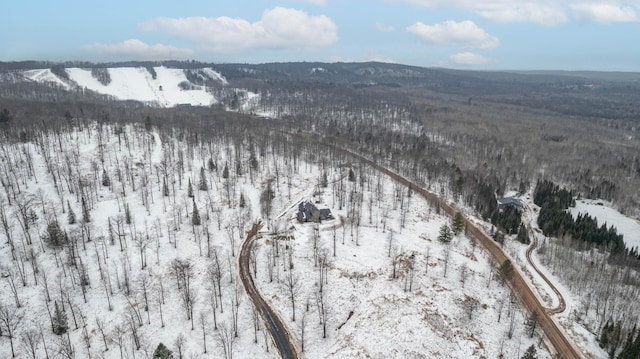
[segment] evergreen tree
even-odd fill
[[[457,235],[461,233],[464,227],[464,218],[461,212],[457,212],[452,220],[451,229],[452,230],[454,235]]]
[[[242,176],[242,168],[240,160],[239,162],[238,160],[236,168],[236,172],[237,176]]]
[[[537,359],[537,353],[536,349],[534,345],[532,345],[528,347],[521,359]]]
[[[530,240],[527,229],[526,228],[523,223],[522,225],[521,223],[519,230],[518,229],[517,240],[521,243],[526,244],[530,244]]]
[[[353,169],[350,168],[349,171],[348,177],[348,181],[353,182],[355,182],[356,178],[355,179],[355,174],[353,170]]]
[[[227,163],[225,163],[225,167],[224,167],[222,175],[223,179],[228,179],[229,177],[229,172],[228,168]]]
[[[205,171],[204,167],[201,167],[200,175],[199,190],[203,191],[207,191],[208,190],[208,186],[206,178]]]
[[[192,219],[192,225],[199,225],[201,224],[201,220],[200,218],[198,209],[196,204],[194,200],[193,204]]]
[[[153,359],[173,359],[173,355],[172,351],[167,348],[163,343],[159,343],[159,344],[153,354]]]
[[[620,359],[638,359],[639,350],[636,346],[637,339],[635,335],[636,331],[636,327],[634,326],[631,332],[629,332],[626,339],[622,350],[619,354],[617,358]]]
[[[255,151],[252,149],[250,152],[250,157],[249,159],[250,165],[253,170],[257,170],[259,164],[255,155]]]
[[[107,169],[103,169],[102,180],[102,184],[103,186],[108,187],[111,185],[110,178],[106,170]]]
[[[193,190],[191,182],[191,180],[189,177],[188,184],[188,196],[189,198],[193,198],[194,197]]]
[[[321,187],[326,188],[328,186],[328,182],[327,173],[323,171],[321,179],[320,184]]]
[[[609,319],[603,328],[602,328],[600,336],[598,340],[600,348],[607,348],[609,344],[609,340],[611,333],[613,329],[613,325],[611,324],[610,319]]]
[[[163,196],[168,197],[169,195],[169,188],[166,179],[163,179]]]
[[[512,263],[508,259],[503,262],[499,268],[499,273],[503,280],[507,281],[511,279],[513,277],[514,269]]]
[[[132,219],[128,203],[126,203],[125,206],[125,220],[126,224],[130,224],[132,223]]]
[[[68,214],[67,216],[68,220],[68,224],[74,224],[76,223],[76,219],[75,214],[70,205],[69,201],[67,201],[68,210]]]
[[[53,333],[57,335],[61,335],[67,332],[68,328],[68,322],[66,313],[60,309],[56,301],[54,301],[54,314],[52,318],[52,329]]]
[[[533,312],[530,316],[527,317],[525,323],[525,327],[530,338],[533,338],[538,322],[537,312]]]
[[[11,121],[11,115],[8,109],[4,108],[0,114],[0,123],[7,123]]]
[[[61,229],[58,222],[55,220],[50,222],[47,226],[46,241],[51,245],[55,247],[61,246],[67,242],[66,240],[65,233]]]
[[[211,172],[217,169],[215,164],[212,158],[210,157],[208,161],[208,165],[207,166],[209,171]]]
[[[448,225],[444,224],[440,229],[440,233],[438,237],[438,238],[441,242],[448,243],[452,240],[453,235]]]
[[[82,210],[83,218],[83,222],[87,223],[91,221],[90,216],[89,209],[87,205],[86,201],[84,197],[81,198]]]
[[[152,127],[152,122],[150,117],[148,116],[146,116],[144,124],[145,128],[147,131],[151,131]]]
[[[240,208],[244,208],[246,205],[246,203],[244,195],[241,192],[240,196],[239,203]]]

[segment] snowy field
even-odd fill
[[[595,200],[578,200],[575,207],[569,209],[574,219],[580,213],[588,213],[591,217],[595,217],[600,225],[607,222],[607,227],[612,225],[616,228],[618,233],[623,235],[623,239],[627,248],[640,248],[640,221],[627,217],[616,210],[606,205],[603,201]]]
[[[486,255],[461,233],[448,244],[437,241],[440,226],[450,222],[430,204],[369,169],[352,166],[356,179],[348,181],[349,167],[314,163],[315,153],[272,152],[276,146],[218,139],[209,142],[187,143],[189,136],[168,130],[149,132],[138,126],[90,126],[86,128],[51,132],[32,143],[0,144],[5,192],[0,195],[7,225],[0,232],[0,304],[16,313],[17,323],[11,337],[18,357],[28,357],[30,338],[34,338],[35,357],[149,358],[160,342],[189,358],[277,358],[274,346],[256,317],[238,278],[237,254],[247,229],[259,217],[266,225],[255,256],[256,284],[286,323],[300,352],[304,327],[304,357],[443,358],[519,358],[529,345],[536,345],[539,358],[550,358],[536,332],[531,339],[525,325],[526,315],[500,282]],[[315,198],[331,209],[335,218],[318,225],[292,221],[299,200]],[[56,221],[69,238],[57,247],[50,243],[48,225]],[[68,332],[58,336],[51,331],[55,318],[66,317]],[[0,338],[0,358],[11,358],[10,340],[6,335]],[[287,284],[288,276],[295,280],[295,323]],[[201,225],[193,225],[194,207],[199,210]],[[316,186],[326,172],[327,188]],[[69,211],[75,213],[75,223],[69,224]],[[177,275],[179,268],[188,269],[185,276]],[[127,206],[132,220],[127,223]],[[189,180],[194,197],[189,196]]]

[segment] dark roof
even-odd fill
[[[326,219],[331,216],[331,212],[329,208],[318,209],[315,205],[310,202],[301,202],[298,207],[297,218],[302,221],[307,221],[312,220],[315,213],[318,213],[320,220]]]
[[[511,197],[506,197],[504,198],[498,199],[498,204],[501,206],[510,206],[508,205],[514,206],[518,208],[522,208],[523,206],[522,202],[519,199]]]

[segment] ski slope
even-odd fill
[[[61,87],[67,90],[71,90],[71,86],[54,74],[52,73],[50,69],[36,69],[32,70],[28,70],[23,72],[23,76],[28,79],[35,82],[48,84],[52,84],[57,87]]]
[[[164,107],[173,107],[179,105],[207,106],[217,103],[215,97],[207,91],[206,87],[195,85],[189,82],[185,74],[184,70],[161,66],[153,68],[157,74],[155,80],[145,67],[133,67],[111,68],[107,69],[112,80],[108,85],[104,85],[91,75],[91,69],[75,68],[66,68],[71,84],[75,84],[77,89],[87,89],[102,94],[114,97],[119,100],[133,100]],[[55,75],[48,69],[24,71],[23,75],[33,81],[43,83],[51,83],[69,89],[73,89],[70,85]],[[223,76],[211,69],[207,68],[201,71],[206,76],[223,84],[227,83]],[[191,90],[184,90],[178,85],[184,82],[190,83]]]

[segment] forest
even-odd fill
[[[492,223],[507,235],[506,241],[530,242],[517,212],[498,212],[497,199],[510,191],[533,194],[535,204],[541,208],[537,224],[550,239],[540,247],[542,261],[565,281],[572,277],[576,287],[589,288],[588,279],[575,280],[583,268],[602,268],[621,284],[593,291],[604,297],[614,292],[626,294],[610,299],[585,298],[582,320],[604,348],[622,357],[626,345],[612,345],[610,329],[620,326],[618,338],[635,337],[635,315],[624,316],[638,284],[635,266],[624,261],[614,265],[600,254],[600,249],[612,254],[631,253],[615,229],[586,215],[574,219],[564,211],[576,196],[605,200],[630,217],[640,215],[640,168],[637,107],[632,90],[636,84],[591,78],[580,75],[481,74],[378,64],[306,64],[214,65],[231,83],[212,89],[224,103],[216,108],[152,108],[133,102],[115,102],[105,96],[88,92],[69,92],[33,83],[17,83],[2,88],[3,182],[4,200],[18,211],[2,220],[11,260],[20,264],[9,271],[8,284],[17,308],[22,299],[17,288],[31,276],[42,283],[36,253],[28,250],[34,246],[54,253],[52,266],[69,271],[69,283],[55,284],[56,298],[50,306],[52,322],[76,306],[63,292],[66,285],[84,294],[85,287],[109,277],[117,281],[101,289],[106,302],[114,286],[126,292],[132,267],[149,265],[162,246],[156,244],[161,236],[177,247],[180,241],[171,237],[173,227],[191,228],[199,249],[209,257],[215,255],[206,232],[197,230],[196,217],[221,231],[218,235],[238,244],[245,229],[236,223],[215,223],[216,209],[200,192],[216,184],[230,218],[273,217],[268,198],[282,196],[293,177],[285,165],[303,160],[329,172],[329,163],[350,161],[327,148],[327,143],[354,151],[451,200],[473,215]],[[128,197],[134,195],[147,216],[156,200],[171,210],[171,225],[127,219]],[[54,182],[49,201],[45,193],[26,199],[19,194],[39,179],[37,170],[28,166],[35,151],[44,156],[47,176]],[[348,196],[334,187],[336,204],[360,210],[351,211],[346,223],[357,239],[366,196]],[[193,327],[199,319],[193,308],[184,269],[190,264],[177,261],[172,279]],[[158,139],[162,143],[194,143],[200,147],[172,148],[164,153],[167,168],[151,166],[151,146]],[[123,216],[91,218],[106,191]],[[89,138],[96,138],[98,157],[86,168],[79,167],[80,144],[89,145]],[[130,332],[144,319],[138,302],[125,303],[132,311],[121,333]],[[105,258],[112,250],[97,245],[134,248],[129,257],[113,263]],[[143,150],[135,161],[133,151],[127,160],[101,148],[117,143],[119,148]],[[91,251],[104,268],[87,275],[82,252]],[[247,89],[260,95],[259,102],[246,108],[235,104]],[[211,301],[231,302],[233,309],[234,288],[213,292]],[[353,183],[374,186],[365,171],[356,169]],[[3,64],[5,80],[17,68],[32,68],[34,64]],[[332,75],[326,79],[308,71],[314,67],[326,67]],[[266,204],[246,203],[252,196],[239,179],[257,191],[255,199]],[[87,224],[101,222],[103,241]],[[103,65],[96,66],[95,75],[109,82]],[[127,350],[120,336],[109,336],[120,350]],[[74,326],[82,327],[83,313],[78,313]],[[408,200],[410,194],[396,192],[397,200]],[[165,64],[196,69],[199,64]],[[236,331],[232,310],[228,330]],[[591,108],[584,103],[609,103]],[[570,270],[560,263],[575,263]],[[161,137],[151,136],[154,128]]]

